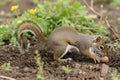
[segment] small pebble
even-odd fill
[[[100,80],[106,80],[102,77],[100,77]]]
[[[109,70],[109,66],[105,64],[102,64],[101,75],[101,77],[105,77]]]
[[[27,67],[26,66],[23,70],[26,72],[30,71],[31,70]]]

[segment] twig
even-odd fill
[[[87,0],[83,0],[87,7],[93,12],[97,15],[106,22],[106,23],[108,27],[107,27],[110,33],[111,31],[115,36],[116,37],[120,40],[120,36],[117,34],[116,30],[114,30],[110,24],[107,19],[104,18],[104,20],[103,17],[99,12],[98,14],[97,10],[96,12],[93,6],[93,2],[94,4],[93,0],[91,0],[91,5],[89,7],[89,4],[85,1]]]
[[[91,0],[91,6],[93,9],[93,2],[94,4],[93,0]]]
[[[0,75],[0,78],[2,78],[10,80],[16,80],[16,79],[9,77]]]
[[[107,25],[109,30],[120,40],[120,38],[116,31],[112,28],[111,27],[111,26],[108,20],[106,18],[105,21]]]
[[[102,17],[101,14],[96,11],[95,10],[93,7],[93,2],[94,4],[93,0],[91,0],[91,6],[89,6],[89,4],[85,1],[87,0],[83,0],[87,7],[93,12],[101,18]]]

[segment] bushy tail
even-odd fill
[[[20,44],[20,52],[22,53],[26,52],[24,51],[27,50],[27,44],[28,46],[27,42],[27,38],[23,35],[23,33],[28,32],[30,32],[35,35],[38,39],[39,40],[43,42],[44,44],[46,41],[46,39],[41,30],[37,24],[31,21],[25,21],[21,23],[18,29],[17,34],[18,39]]]

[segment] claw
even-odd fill
[[[99,64],[100,62],[100,57],[98,56],[96,56],[96,59]]]
[[[96,64],[96,59],[94,57],[93,59]]]
[[[94,58],[93,59],[95,63],[97,62],[100,63],[100,57],[99,56],[97,56]]]

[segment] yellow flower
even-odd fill
[[[17,10],[19,7],[18,5],[13,5],[15,6],[12,6],[10,10],[13,11]]]
[[[37,9],[31,9],[28,11],[32,14],[35,14],[36,10]]]
[[[18,20],[17,23],[17,24],[21,24],[23,21],[22,20]]]

